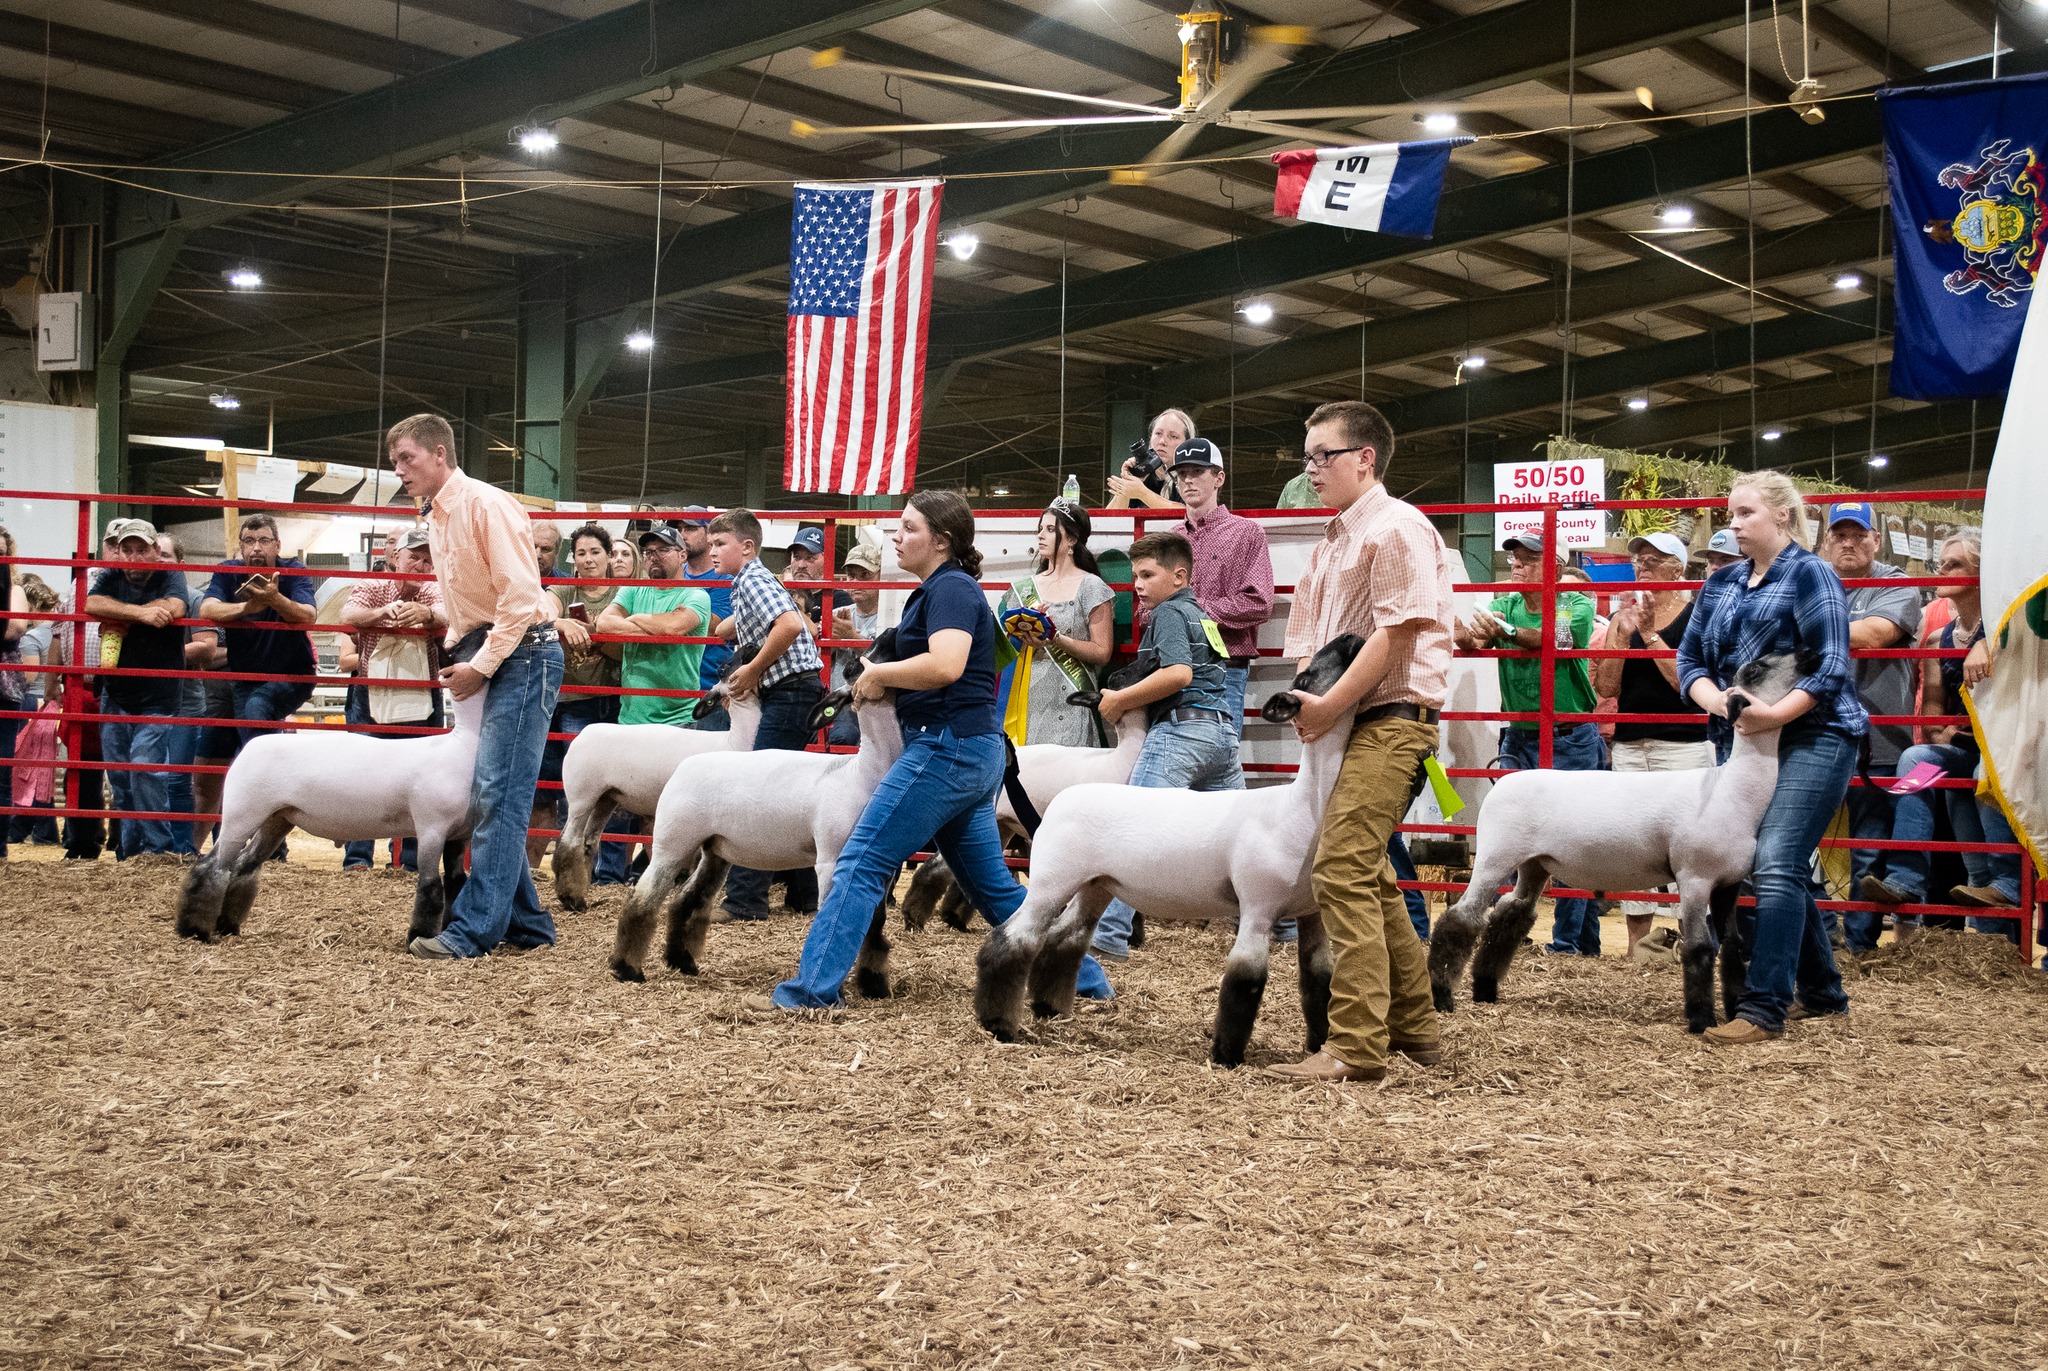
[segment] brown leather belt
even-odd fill
[[[1401,701],[1388,703],[1360,712],[1355,723],[1362,724],[1385,718],[1405,718],[1429,725],[1436,725],[1440,719],[1440,710],[1410,702]]]

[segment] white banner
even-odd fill
[[[1532,506],[1528,511],[1496,511],[1495,549],[1510,537],[1527,531],[1541,537],[1544,521],[1541,506],[1598,502],[1605,498],[1604,459],[1575,459],[1555,462],[1537,461],[1494,464],[1495,502]],[[1607,538],[1606,513],[1598,510],[1562,511],[1557,515],[1558,549],[1604,547]]]

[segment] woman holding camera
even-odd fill
[[[1132,455],[1123,463],[1120,474],[1111,476],[1107,482],[1111,498],[1106,503],[1107,508],[1124,508],[1142,504],[1153,508],[1170,509],[1182,507],[1169,473],[1175,451],[1190,439],[1199,436],[1192,418],[1184,410],[1168,408],[1153,419],[1146,443],[1132,445]]]

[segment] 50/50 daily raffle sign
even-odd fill
[[[1579,459],[1553,462],[1539,461],[1494,464],[1495,502],[1531,506],[1529,510],[1496,511],[1495,548],[1516,534],[1528,532],[1541,538],[1544,524],[1541,506],[1597,502],[1605,498],[1604,459]],[[1571,510],[1557,514],[1557,548],[1603,548],[1607,539],[1606,512],[1598,510]]]

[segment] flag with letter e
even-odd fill
[[[1894,231],[1896,323],[1890,388],[1895,395],[1921,399],[2001,396],[2006,392],[2034,284],[2048,240],[2048,214],[2043,214],[2044,158],[2048,158],[2048,75],[1879,91]]]
[[[799,185],[795,192],[787,331],[788,366],[784,485],[790,492],[829,492],[851,495],[900,494],[912,488],[919,439],[930,298],[942,185],[933,180],[855,186]]]
[[[1422,142],[1286,151],[1271,155],[1278,169],[1274,215],[1359,230],[1420,238],[1432,237],[1435,217],[1451,149],[1472,140],[1457,138]]]

